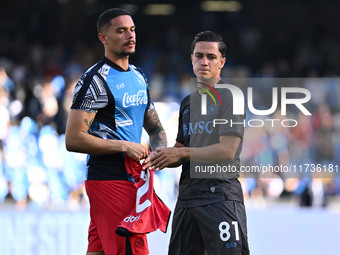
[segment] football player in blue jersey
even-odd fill
[[[118,236],[115,231],[118,225],[135,206],[136,198],[136,185],[126,171],[124,161],[124,154],[138,161],[148,156],[148,150],[140,144],[143,126],[150,137],[151,150],[167,146],[167,138],[151,99],[147,81],[141,69],[129,64],[129,56],[135,52],[136,39],[135,26],[130,13],[124,9],[114,8],[106,11],[100,15],[97,22],[98,36],[104,47],[105,51],[103,59],[90,68],[80,79],[75,88],[73,101],[66,131],[66,146],[69,151],[79,152],[88,154],[87,165],[87,178],[85,182],[86,191],[89,198],[91,219],[89,229],[87,254],[95,255],[100,254],[114,255],[119,254],[148,254],[146,235],[136,235],[127,238]]]

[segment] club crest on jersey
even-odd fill
[[[143,76],[137,69],[135,66],[132,66],[132,69],[138,78],[137,80],[139,84],[143,87],[145,87],[146,86],[146,82]]]
[[[135,94],[130,95],[127,91],[124,95],[123,98],[123,106],[126,108],[130,106],[136,106],[140,105],[147,104],[148,100],[147,95],[145,90],[140,90]]]
[[[143,79],[140,77],[139,76],[137,80],[139,85],[143,87],[147,86],[146,85],[144,79]]]

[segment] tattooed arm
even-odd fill
[[[166,134],[162,126],[155,108],[152,109],[147,111],[146,112],[144,116],[144,127],[150,137],[150,142],[152,152],[153,151],[157,149],[155,148],[163,148],[167,146],[167,139]]]
[[[87,133],[94,120],[95,113],[88,112],[77,110],[72,109],[70,113],[66,130],[65,139],[66,146],[67,150],[71,151],[84,153],[91,154],[109,154],[121,152],[125,153],[134,159],[139,160],[146,157],[148,154],[146,149],[143,145],[127,141],[119,140],[111,140],[99,138]]]

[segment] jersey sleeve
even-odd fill
[[[182,102],[179,113],[178,130],[176,141],[182,144],[184,144],[184,140],[183,127],[183,104]]]
[[[222,105],[219,117],[228,121],[228,123],[226,124],[219,125],[219,136],[227,135],[236,136],[242,138],[244,133],[244,128],[245,114],[243,115],[234,115],[233,112],[233,98],[231,92],[228,90],[223,90],[224,93],[221,95],[223,96],[222,101]]]
[[[150,110],[154,108],[154,104],[151,98],[149,86],[146,82],[147,94],[148,102],[147,106],[146,111]]]
[[[75,88],[74,93],[73,101],[71,109],[75,109],[90,112],[96,112],[100,109],[105,107],[108,103],[108,96],[105,87],[104,80],[96,74],[84,74],[79,80]]]
[[[136,67],[132,65],[132,69],[133,67],[141,76],[144,80],[145,86],[146,84],[147,95],[148,103],[146,109],[146,111],[150,110],[154,108],[154,104],[151,98],[150,91],[149,87],[148,80],[142,69],[140,67]]]

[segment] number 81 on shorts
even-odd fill
[[[231,237],[230,229],[231,227],[229,223],[225,221],[223,221],[219,224],[220,238],[221,240],[225,242],[229,240]],[[239,233],[238,223],[237,221],[233,221],[231,222],[235,230],[235,241],[239,241],[240,240]]]

